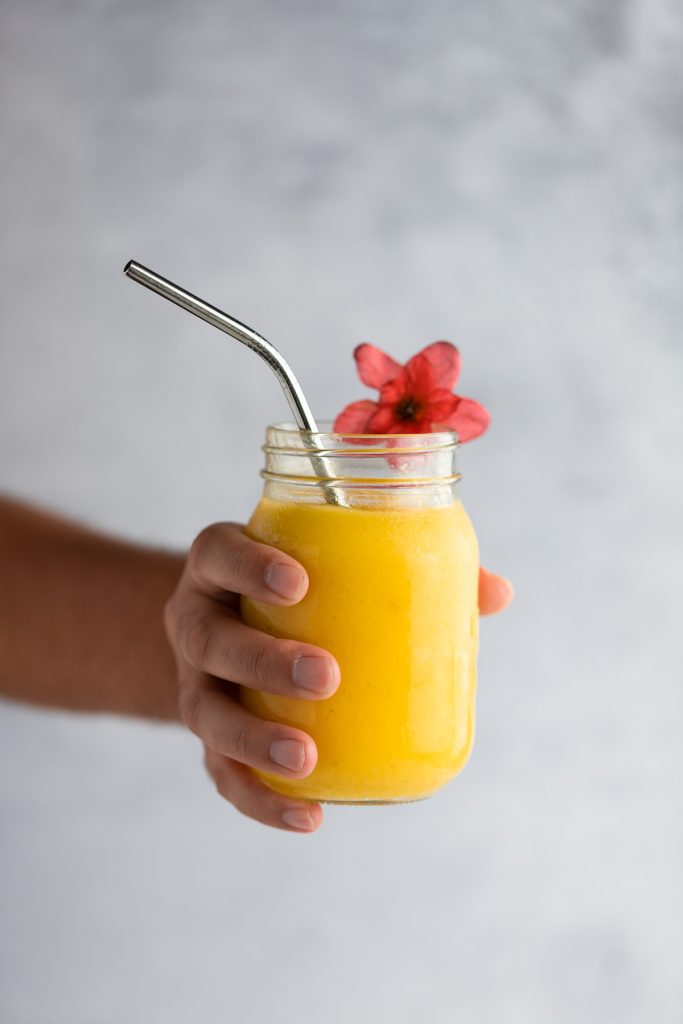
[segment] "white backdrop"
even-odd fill
[[[263,426],[287,412],[274,380],[249,352],[122,278],[121,267],[133,256],[264,331],[291,359],[320,417],[363,395],[350,358],[354,344],[369,339],[403,359],[436,338],[449,337],[463,349],[462,391],[485,402],[494,417],[491,431],[464,453],[463,499],[478,529],[484,563],[516,580],[517,601],[508,615],[483,623],[477,748],[466,772],[434,800],[398,809],[329,809],[322,832],[307,838],[268,831],[242,818],[215,796],[202,771],[197,741],[179,729],[0,706],[0,1019],[8,1024],[177,1024],[191,1020],[517,1024],[670,1024],[681,1019],[681,670],[674,632],[681,616],[680,463],[683,236],[683,14],[676,0],[542,3],[394,2],[67,0],[5,0],[0,9],[0,486],[142,541],[184,547],[209,520],[246,517],[257,498]]]

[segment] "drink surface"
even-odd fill
[[[289,553],[303,564],[309,574],[309,592],[300,604],[285,609],[242,599],[244,621],[273,635],[313,643],[333,652],[341,668],[341,684],[336,694],[323,701],[300,700],[243,688],[242,703],[260,717],[299,727],[314,737],[319,751],[318,765],[308,778],[296,781],[259,773],[277,791],[310,799],[339,802],[390,802],[420,799],[442,786],[465,765],[473,741],[478,635],[478,550],[475,532],[461,503],[430,507],[342,508],[333,505],[280,502],[262,498],[246,529],[250,536]]]

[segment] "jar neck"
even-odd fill
[[[329,432],[312,433],[298,430],[291,424],[278,424],[268,428],[265,442],[264,496],[276,501],[337,505],[343,507],[427,507],[453,504],[457,499],[457,485],[460,478],[456,463],[459,440],[453,432],[394,435],[345,435]]]

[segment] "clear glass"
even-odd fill
[[[281,793],[332,803],[391,803],[423,799],[449,781],[466,763],[473,743],[478,635],[478,548],[474,530],[458,497],[457,436],[451,433],[382,436],[300,432],[293,425],[281,424],[267,428],[263,496],[248,524],[248,534],[291,554],[306,567],[310,580],[307,596],[295,607],[281,608],[243,599],[242,610],[246,622],[271,634],[313,643],[333,652],[341,667],[341,685],[336,694],[324,701],[299,700],[244,688],[242,702],[259,717],[292,725],[312,735],[318,745],[318,765],[305,780],[288,780],[264,772],[263,779]]]

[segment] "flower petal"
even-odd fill
[[[430,393],[426,411],[426,416],[430,423],[441,423],[446,422],[452,414],[456,411],[459,401],[458,397],[448,390],[441,388],[436,388]]]
[[[447,341],[437,341],[428,346],[411,359],[406,366],[410,369],[414,361],[424,361],[428,363],[432,371],[434,385],[449,390],[455,386],[460,372],[460,353],[456,346]]]
[[[406,368],[401,367],[398,374],[383,385],[380,390],[379,404],[382,406],[387,405],[394,405],[399,402],[402,398],[412,396],[413,390],[411,378]]]
[[[368,425],[368,431],[375,434],[388,434],[397,432],[395,428],[401,422],[396,415],[393,403],[381,403],[375,406],[376,409]]]
[[[420,354],[412,358],[406,366],[401,377],[401,388],[404,395],[411,398],[425,406],[429,403],[433,392],[439,385],[429,361]]]
[[[333,425],[333,433],[368,433],[368,425],[378,407],[376,403],[369,400],[362,400],[350,404],[344,408],[336,418]]]
[[[450,416],[439,425],[456,431],[461,442],[467,442],[481,435],[487,428],[490,422],[490,415],[484,407],[474,400],[457,396],[457,406]]]
[[[356,361],[358,374],[362,382],[370,387],[379,389],[390,380],[398,375],[402,369],[402,365],[378,348],[368,343],[364,343],[356,347],[353,354]]]

